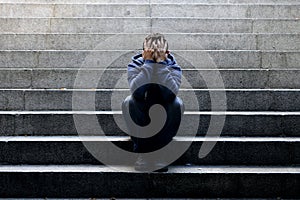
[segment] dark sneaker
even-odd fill
[[[160,169],[153,171],[156,172],[168,172],[168,166],[167,166],[165,167],[164,167]]]
[[[145,171],[150,171],[150,167],[151,169],[149,161],[147,161],[144,157],[140,155],[139,157],[138,155],[137,161],[135,163],[135,170],[138,171],[142,171],[147,172]]]
[[[154,164],[155,168],[159,168],[153,172],[167,172],[168,170],[168,166],[166,164],[162,163],[156,163]]]
[[[150,172],[154,169],[158,169],[154,171],[152,172],[167,172],[168,170],[168,166],[165,164],[157,162],[158,163],[154,163],[150,161],[145,159],[141,154],[139,157],[138,155],[137,161],[135,163],[135,170],[137,171],[146,172]]]

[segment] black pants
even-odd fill
[[[163,106],[167,114],[166,122],[162,129],[155,135],[151,137],[147,138],[141,138],[130,136],[134,144],[133,151],[138,153],[142,153],[151,152],[159,149],[163,147],[169,143],[176,134],[179,128],[182,115],[184,111],[184,106],[182,100],[178,96],[172,101],[170,102],[158,103]],[[125,122],[127,123],[128,131],[132,133],[135,131],[133,128],[128,125],[128,117],[131,117],[132,121],[136,124],[140,126],[145,126],[150,123],[150,119],[148,113],[150,107],[157,102],[150,102],[142,100],[137,100],[132,96],[128,96],[124,101],[122,105],[122,109]]]

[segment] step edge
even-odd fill
[[[0,173],[55,173],[100,173],[101,176],[101,172],[112,173],[121,173],[122,167],[126,171],[133,173],[143,173],[141,172],[135,172],[133,168],[131,167],[113,166],[87,165],[77,165],[73,166],[69,165],[0,165]],[[300,167],[276,167],[278,166],[270,167],[266,167],[256,166],[250,167],[238,166],[170,166],[168,173],[184,174],[187,173],[194,174],[192,173],[211,174],[300,174]]]
[[[92,142],[126,142],[131,141],[129,136],[0,136],[0,142],[6,142],[4,143],[11,142],[85,142],[83,141]],[[218,137],[214,136],[198,136],[194,137],[190,136],[175,136],[173,141],[180,142],[192,142],[190,141],[197,142],[209,141],[216,142],[273,142],[279,142],[296,143],[300,142],[300,137],[269,137],[265,136],[257,137],[251,137],[239,136],[235,137],[231,136]]]

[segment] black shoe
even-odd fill
[[[147,161],[144,157],[140,155],[139,157],[138,155],[137,161],[135,163],[135,169],[136,171],[140,171],[145,172],[150,171],[150,167],[151,169],[149,161]]]
[[[168,166],[167,166],[165,167],[164,167],[160,169],[153,171],[156,172],[168,172]]]
[[[136,171],[147,172],[167,172],[168,170],[168,166],[165,164],[159,162],[155,163],[154,161],[154,163],[150,161],[145,159],[142,155],[138,156],[137,161],[135,163],[135,169]],[[152,169],[158,169],[156,170],[152,171],[154,170]]]

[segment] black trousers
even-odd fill
[[[134,144],[133,151],[139,153],[143,153],[155,151],[163,147],[169,143],[176,134],[179,128],[181,120],[182,115],[184,111],[184,106],[182,101],[179,97],[175,97],[173,101],[167,102],[159,102],[159,104],[163,106],[167,114],[166,122],[163,127],[158,133],[153,136],[146,138],[142,138],[136,137],[130,136]],[[147,126],[150,122],[150,118],[148,114],[149,109],[152,105],[158,103],[153,101],[154,102],[143,100],[137,100],[132,96],[128,96],[123,102],[122,107],[123,115],[129,131],[131,133],[135,132],[135,136],[138,136],[137,130],[130,126],[128,121],[129,116],[135,124],[141,126]]]

